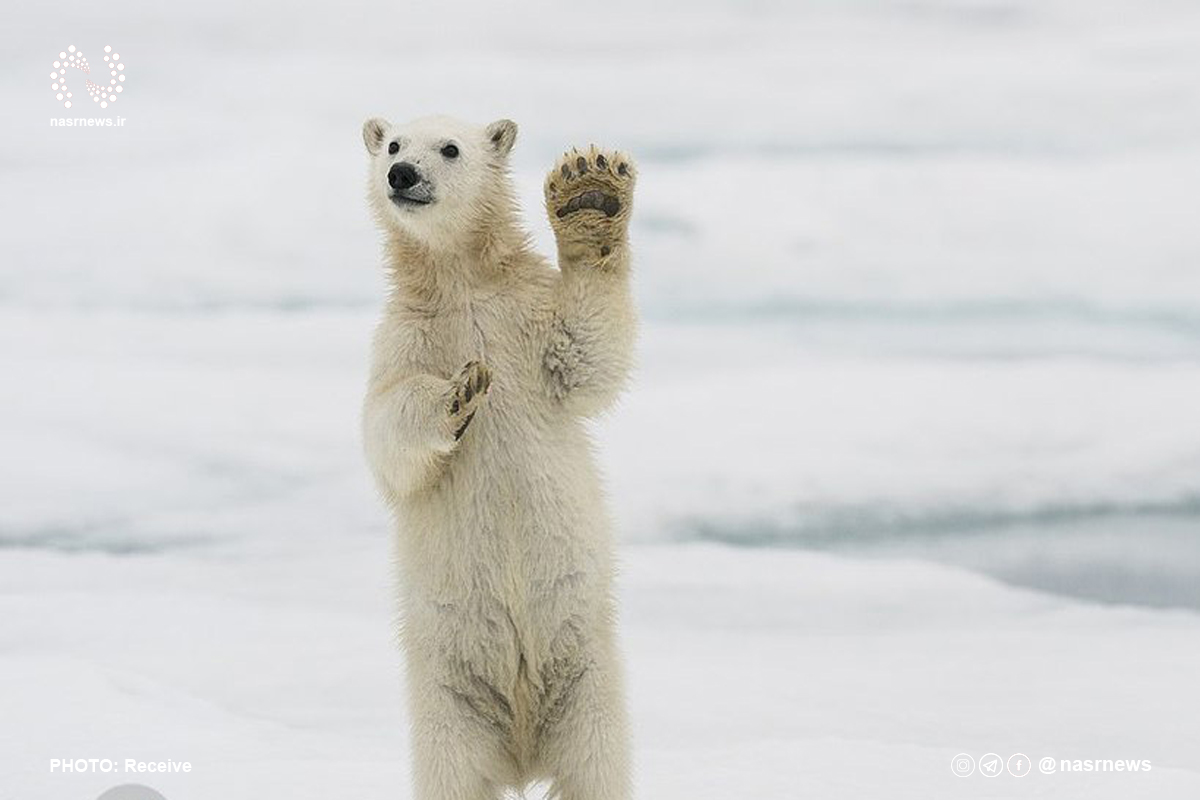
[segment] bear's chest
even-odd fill
[[[415,371],[450,378],[455,377],[467,362],[478,361],[488,366],[493,376],[493,389],[500,390],[500,396],[494,399],[503,402],[503,397],[520,397],[524,402],[533,398],[521,396],[540,381],[541,355],[536,343],[538,339],[528,310],[505,298],[484,298],[478,301],[454,306],[429,315],[404,320],[404,356]]]

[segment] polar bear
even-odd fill
[[[544,182],[546,209],[557,240],[558,270],[535,252],[519,221],[507,164],[518,126],[507,119],[482,127],[436,116],[398,127],[376,117],[364,123],[363,136],[369,155],[369,201],[383,235],[391,291],[375,340],[363,421],[366,457],[397,523],[403,642],[410,696],[414,780],[417,800],[485,800],[533,781],[550,781],[552,795],[567,800],[623,800],[630,792],[627,723],[614,625],[613,552],[609,522],[583,419],[608,408],[628,380],[637,325],[630,287],[628,230],[636,172],[630,157],[591,146],[563,154]]]

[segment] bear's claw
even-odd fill
[[[461,438],[488,392],[491,382],[491,372],[487,366],[476,360],[466,364],[452,383],[447,399],[446,408],[450,430],[455,441]]]

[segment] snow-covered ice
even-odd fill
[[[1020,793],[1038,797],[1194,797],[1200,786],[1193,759],[1200,734],[1193,677],[1200,668],[1200,622],[1190,612],[1100,608],[1002,586],[960,570],[913,561],[861,562],[836,556],[694,545],[635,545],[624,550],[624,624],[637,743],[639,797],[721,798],[730,796],[1007,797],[1018,790],[952,776],[949,758],[958,753],[1024,753],[1033,757],[1151,759],[1150,773],[1030,775]],[[407,796],[406,736],[398,656],[390,636],[389,573],[380,540],[350,536],[335,549],[313,542],[266,553],[176,553],[137,557],[22,551],[6,559],[4,680],[8,792],[14,797],[94,797],[114,782],[109,775],[47,775],[49,757],[189,759],[194,772],[157,778],[152,784],[171,798]]]
[[[542,171],[566,144],[598,140],[638,156],[637,290],[645,321],[636,383],[595,432],[622,540],[624,630],[636,731],[639,798],[952,797],[1193,798],[1200,790],[1200,226],[1200,6],[1181,0],[664,3],[395,5],[366,0],[320,5],[122,2],[118,20],[103,4],[72,2],[5,10],[0,176],[0,798],[93,798],[127,776],[49,774],[50,758],[190,759],[193,773],[142,779],[174,799],[409,795],[401,672],[393,639],[389,527],[361,461],[357,418],[368,339],[382,293],[375,236],[363,204],[362,118],[446,112],[481,121],[509,115],[522,125],[514,172],[535,239],[550,250],[539,198]],[[49,128],[60,115],[42,70],[70,42],[95,53],[112,40],[128,65],[128,90],[110,111],[129,119],[121,128]],[[959,754],[1151,761],[1151,772],[954,778],[949,761]]]

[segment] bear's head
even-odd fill
[[[509,214],[513,203],[508,174],[508,156],[517,135],[516,123],[503,119],[483,127],[444,117],[428,117],[403,125],[394,125],[380,118],[370,118],[363,125],[363,138],[370,157],[368,195],[381,225],[409,239],[435,249],[453,247],[482,230],[495,225],[498,217]]]

